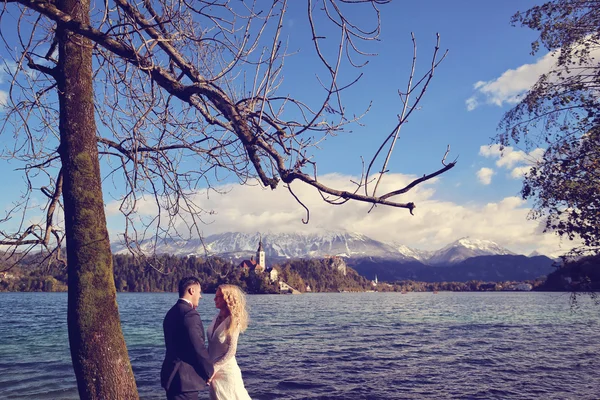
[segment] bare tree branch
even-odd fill
[[[18,51],[10,50],[19,71],[13,74],[10,103],[3,127],[22,134],[3,158],[21,159],[28,179],[28,191],[16,211],[30,212],[29,196],[39,186],[48,199],[46,215],[54,218],[61,203],[54,201],[59,189],[60,167],[56,154],[59,143],[54,69],[57,25],[92,41],[94,53],[95,111],[101,126],[96,134],[100,155],[108,167],[103,182],[114,182],[121,215],[125,218],[124,241],[129,251],[142,254],[141,240],[149,238],[155,245],[166,237],[183,234],[178,227],[201,237],[202,227],[211,217],[213,211],[203,209],[195,197],[198,190],[219,191],[219,183],[235,178],[241,185],[259,183],[274,190],[281,180],[308,215],[302,222],[308,223],[310,212],[289,186],[296,180],[316,188],[324,201],[337,206],[351,200],[413,210],[415,203],[391,199],[454,167],[456,161],[446,164],[447,150],[442,160],[443,168],[410,182],[407,186],[382,195],[376,194],[394,152],[402,126],[418,108],[438,66],[448,53],[439,56],[440,38],[438,34],[429,69],[422,77],[416,77],[416,42],[413,35],[413,61],[405,93],[398,92],[403,106],[393,129],[386,135],[365,171],[363,162],[360,179],[353,181],[356,190],[339,190],[320,182],[312,155],[322,141],[360,123],[362,116],[372,108],[353,114],[343,104],[343,96],[366,74],[362,70],[347,78],[344,68],[364,68],[373,52],[364,45],[377,42],[381,32],[379,8],[390,0],[306,0],[306,13],[312,36],[314,58],[320,65],[315,79],[322,89],[322,99],[310,104],[292,95],[281,93],[285,60],[289,55],[285,41],[288,1],[280,0],[259,5],[254,1],[203,0],[191,1],[161,0],[115,0],[112,9],[107,1],[90,23],[78,22],[49,0],[4,1],[18,4],[22,26],[33,26],[18,32]],[[20,235],[4,235],[11,244],[31,245],[63,240],[47,217],[45,228],[19,229]],[[352,20],[350,10],[358,8],[375,16],[370,27],[360,19]],[[323,21],[338,30],[337,38],[327,38],[321,34]],[[156,213],[148,217],[139,213],[140,206],[152,203]],[[55,185],[38,184],[43,179],[57,176]],[[0,30],[6,49],[14,49]],[[379,173],[370,176],[375,167]]]

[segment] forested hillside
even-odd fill
[[[203,284],[203,292],[214,293],[218,285],[225,283],[237,284],[248,293],[277,293],[279,289],[278,283],[270,281],[268,274],[259,274],[241,269],[235,264],[220,258],[181,257],[166,255],[154,259],[141,262],[128,255],[114,255],[114,269],[115,283],[118,291],[141,292],[171,292],[177,290],[177,284],[182,277],[193,275],[198,277]],[[348,267],[345,275],[326,260],[295,260],[272,266],[279,271],[279,278],[300,292],[305,292],[308,285],[312,291],[321,292],[347,290],[363,290],[370,287],[370,282]],[[0,291],[66,291],[67,273],[65,268],[36,266],[31,260],[27,260],[0,276]]]

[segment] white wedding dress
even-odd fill
[[[214,365],[215,376],[210,386],[210,400],[252,400],[244,386],[241,371],[237,363],[235,356],[237,348],[237,343],[240,331],[235,329],[230,335],[224,333],[232,320],[229,316],[215,329],[216,315],[207,331],[208,341],[208,349],[210,360]]]

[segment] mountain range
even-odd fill
[[[170,254],[180,256],[194,256],[217,255],[235,262],[255,256],[260,240],[266,255],[267,266],[290,259],[309,258],[323,258],[329,256],[339,256],[346,259],[346,263],[362,275],[370,279],[377,277],[382,281],[410,280],[431,282],[440,281],[513,281],[532,280],[550,273],[555,269],[551,258],[534,252],[530,256],[518,255],[492,241],[469,238],[461,238],[436,251],[426,251],[412,248],[397,243],[379,241],[357,233],[325,231],[311,234],[283,233],[250,234],[237,232],[230,232],[212,235],[203,239],[179,240],[169,239],[159,242],[154,250],[158,254]],[[149,253],[153,250],[153,241],[143,241],[140,245],[141,251]],[[123,246],[113,245],[113,252],[116,254],[128,252]]]
[[[489,240],[461,238],[436,251],[426,251],[412,248],[392,242],[382,242],[357,233],[324,231],[312,234],[284,233],[251,234],[236,232],[230,232],[212,235],[201,239],[180,240],[168,239],[158,243],[154,252],[160,254],[171,254],[181,256],[197,255],[202,256],[209,254],[234,259],[248,258],[256,253],[259,241],[261,241],[268,260],[307,258],[322,258],[328,256],[339,256],[349,259],[382,259],[408,263],[415,262],[432,266],[449,266],[458,264],[470,258],[484,256],[495,256],[516,255],[513,252]],[[142,251],[151,252],[154,244],[150,241],[143,241],[140,246]],[[113,245],[113,252],[118,253],[128,252],[123,246]]]
[[[463,282],[472,280],[489,282],[534,280],[548,275],[555,270],[554,261],[546,256],[539,256],[529,257],[522,255],[486,255],[472,257],[455,264],[442,266],[444,267],[423,264],[419,262],[400,262],[393,260],[362,259],[348,264],[361,275],[373,280],[376,276],[380,281],[393,281],[408,280],[430,282],[449,282],[454,281]]]

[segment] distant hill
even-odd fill
[[[393,260],[371,259],[358,260],[351,265],[358,273],[370,279],[374,279],[375,275],[382,281],[412,280],[417,281],[432,282],[467,281],[471,280],[488,281],[514,281],[531,280],[549,274],[554,271],[553,260],[545,256],[528,257],[521,255],[494,255],[490,256],[483,256],[471,257],[456,264],[432,266],[417,262],[401,262]]]
[[[547,280],[542,286],[542,290],[555,291],[566,291],[600,292],[600,255],[583,257],[576,260],[571,260],[557,269],[549,275]]]

